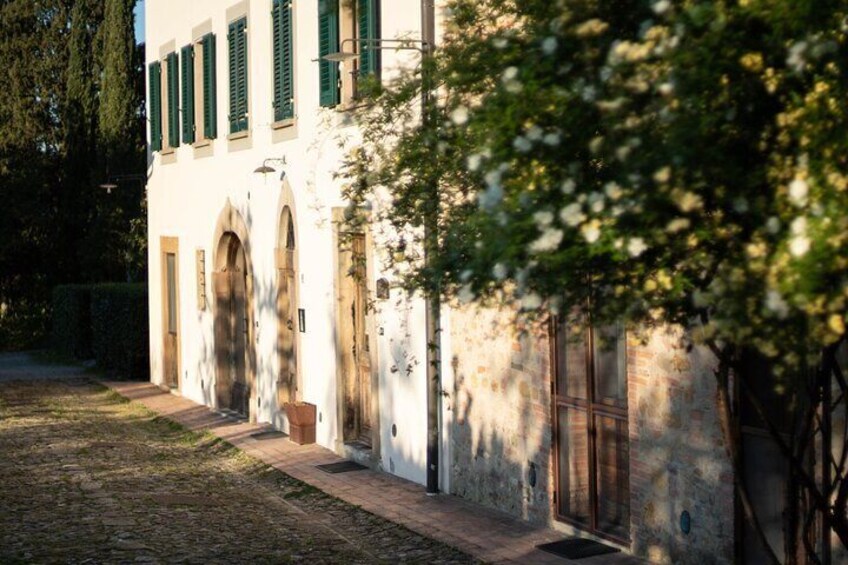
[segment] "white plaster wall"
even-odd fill
[[[259,400],[258,419],[284,428],[284,419],[276,407],[275,384],[277,371],[274,249],[277,245],[282,188],[278,173],[264,175],[252,173],[267,158],[285,156],[288,164],[283,167],[295,200],[298,254],[298,307],[306,309],[306,332],[299,335],[298,359],[302,399],[318,405],[317,441],[329,448],[337,448],[334,260],[331,207],[342,206],[338,182],[332,178],[342,155],[336,141],[337,135],[351,133],[344,113],[318,107],[317,1],[295,0],[295,83],[296,125],[285,133],[272,131],[271,0],[247,0],[250,118],[250,141],[228,141],[227,9],[241,3],[230,0],[149,0],[145,3],[147,63],[159,59],[161,47],[173,41],[177,50],[192,41],[192,29],[209,20],[217,39],[218,135],[206,157],[189,145],[182,144],[171,158],[154,153],[148,182],[151,381],[162,383],[162,324],[160,236],[179,238],[181,395],[211,405],[214,394],[215,359],[214,354],[211,275],[214,267],[216,221],[227,200],[240,212],[249,230],[254,282],[256,372]],[[423,302],[418,298],[397,307],[385,303],[375,323],[384,330],[378,338],[382,464],[387,471],[423,483],[426,440],[426,398],[424,320]],[[394,0],[382,2],[382,37],[420,37],[420,0]],[[197,310],[195,251],[200,248],[206,252],[207,309]],[[421,361],[408,372],[393,372],[393,352],[401,350]],[[388,79],[399,60],[414,60],[409,53],[383,52],[384,77]],[[375,265],[375,279],[384,275],[379,264]],[[397,424],[397,437],[392,437],[391,424]],[[292,139],[274,142],[282,135]]]

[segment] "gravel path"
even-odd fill
[[[70,377],[68,372],[45,381],[0,379],[0,563],[399,563],[470,563],[473,559],[460,552],[330,496],[252,458],[209,435],[186,431],[177,425],[117,396],[83,377]]]

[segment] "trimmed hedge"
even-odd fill
[[[149,342],[148,299],[147,286],[143,283],[136,284],[124,283],[122,284],[102,284],[93,286],[91,292],[91,320],[93,353],[99,367],[124,378],[141,379],[149,379]]]
[[[63,355],[80,359],[88,359],[92,357],[91,291],[92,285],[59,285],[52,290],[52,345],[55,350]]]

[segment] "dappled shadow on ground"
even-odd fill
[[[467,556],[329,496],[242,453],[209,434],[193,432],[134,403],[127,403],[91,382],[10,382],[0,387],[0,489],[0,562],[132,561],[235,562],[289,562],[373,563],[377,561],[468,562]]]

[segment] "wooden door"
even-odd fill
[[[623,330],[616,327],[600,329],[592,328],[574,339],[563,325],[557,324],[555,331],[553,395],[556,457],[556,513],[557,517],[601,536],[622,542],[629,540],[630,516],[628,408],[627,402],[626,347]]]
[[[296,400],[297,381],[297,363],[295,343],[296,336],[295,319],[296,308],[295,303],[295,272],[293,268],[293,251],[286,249],[277,251],[277,286],[278,346],[280,354],[280,367],[277,381],[278,401],[280,406],[287,402],[292,402]]]
[[[178,273],[178,255],[177,240],[173,238],[162,238],[161,242],[162,254],[162,289],[163,341],[163,381],[165,386],[174,389],[179,389],[179,374],[180,370],[179,357],[179,296]]]
[[[232,379],[231,364],[232,355],[231,300],[230,272],[223,272],[213,272],[212,279],[215,296],[214,333],[216,364],[216,395],[218,408],[231,408],[230,392]]]
[[[365,238],[363,234],[356,234],[352,239],[352,257],[354,277],[354,291],[351,311],[352,317],[353,335],[354,368],[356,373],[358,434],[360,440],[370,444],[372,431],[371,412],[371,377],[370,346],[367,328],[367,317],[369,308],[367,301],[367,269],[365,249]]]
[[[231,323],[233,339],[232,346],[232,393],[231,408],[243,415],[249,417],[250,413],[249,409],[251,392],[247,376],[247,349],[250,337],[250,332],[246,300],[246,283],[245,272],[238,270],[230,271],[230,283],[232,290],[232,306]]]

